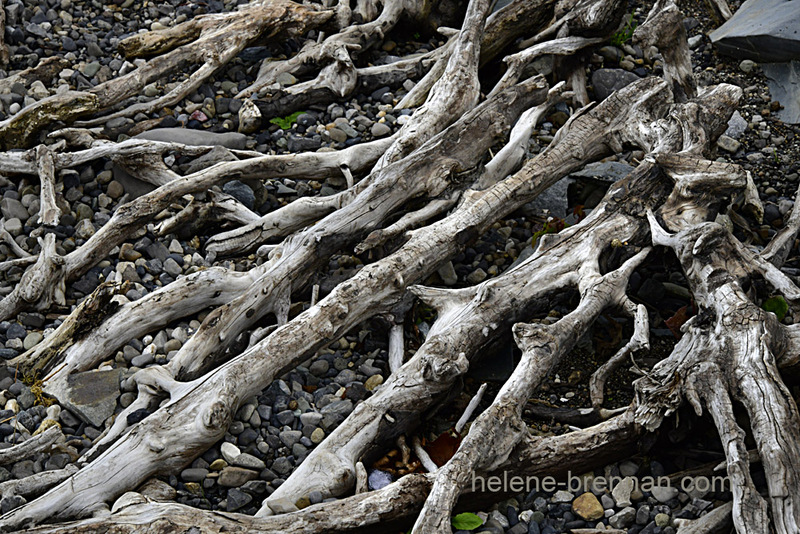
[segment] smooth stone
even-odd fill
[[[383,123],[376,123],[372,125],[372,126],[370,131],[374,137],[382,137],[387,135],[391,133],[391,128]]]
[[[242,453],[233,460],[233,465],[249,469],[258,470],[264,469],[267,467],[263,461],[256,457],[247,453]]]
[[[788,63],[766,63],[762,65],[773,101],[777,101],[781,103],[784,109],[778,110],[777,115],[782,121],[793,124],[800,124],[800,61],[795,60]]]
[[[30,350],[38,344],[43,340],[43,335],[38,332],[32,332],[26,336],[23,342],[23,346],[26,350]]]
[[[236,458],[242,454],[241,450],[237,446],[232,443],[225,441],[227,442],[223,442],[220,448],[222,457],[228,464],[232,464]]]
[[[238,487],[251,480],[258,479],[259,473],[252,470],[239,467],[225,467],[220,473],[218,480],[218,484],[224,487]]]
[[[665,503],[673,499],[677,496],[679,492],[677,488],[669,486],[655,486],[651,489],[651,493],[654,498],[661,503]]]
[[[595,96],[598,102],[604,100],[612,93],[623,88],[632,83],[639,80],[638,76],[632,73],[622,69],[599,69],[592,74],[591,81],[595,92]]]
[[[800,59],[800,10],[796,4],[796,0],[746,0],[730,19],[710,34],[711,40],[720,53],[743,59],[750,59],[763,63],[776,63]]]

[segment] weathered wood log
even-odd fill
[[[133,493],[123,495],[115,506],[111,516],[93,518],[51,526],[28,528],[25,532],[38,534],[55,533],[74,534],[99,532],[133,534],[149,524],[155,532],[173,532],[178,529],[198,528],[203,532],[246,532],[296,534],[311,532],[376,532],[376,528],[386,529],[407,527],[409,517],[419,511],[432,484],[431,475],[411,474],[380,490],[358,494],[342,500],[314,505],[298,512],[264,518],[221,512],[207,512],[174,503],[146,503],[140,495]],[[623,458],[636,450],[636,438],[642,430],[633,425],[630,413],[585,430],[541,439],[526,439],[517,448],[512,456],[497,471],[480,474],[486,477],[503,477],[509,473],[513,476],[563,476],[570,472],[584,472],[589,466]],[[465,496],[464,507],[474,507],[497,500],[497,493],[482,492],[478,482],[476,492]]]
[[[144,104],[135,104],[123,110],[84,124],[101,124],[112,117],[127,116],[172,104],[199,87],[205,79],[254,41],[302,33],[325,22],[333,15],[333,11],[319,10],[286,0],[273,0],[269,2],[255,1],[241,10],[232,13],[204,15],[176,27],[131,37],[120,45],[130,54],[146,55],[175,48],[150,60],[146,64],[124,76],[107,81],[85,92],[72,91],[51,96],[25,108],[12,117],[0,123],[0,148],[4,149],[30,146],[40,130],[55,122],[71,122],[80,117],[104,111],[132,96],[139,94],[144,86],[161,78],[171,72],[198,63],[204,64],[187,81],[180,84],[168,94]]]

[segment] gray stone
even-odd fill
[[[747,0],[727,22],[711,33],[710,38],[721,53],[743,59],[751,59],[761,62],[782,62],[800,58],[800,7],[797,0]]]
[[[229,512],[233,512],[242,508],[247,505],[253,500],[252,496],[235,488],[231,488],[227,493],[227,503],[226,510]]]
[[[211,151],[193,160],[189,163],[182,167],[184,173],[191,174],[220,162],[231,161],[237,161],[238,159],[225,147],[217,144]]]
[[[23,342],[23,346],[25,350],[29,350],[38,344],[43,340],[43,335],[38,332],[32,332],[26,336]]]
[[[3,198],[0,202],[0,210],[3,216],[7,220],[16,218],[23,222],[28,220],[30,216],[27,209],[22,204],[19,200],[8,198]]]
[[[613,92],[623,88],[639,79],[637,75],[622,69],[599,69],[593,73],[591,80],[597,101],[601,101],[608,97]]]
[[[371,128],[371,132],[374,137],[382,137],[387,135],[391,133],[391,128],[383,123],[375,123]]]
[[[62,391],[52,391],[52,394],[58,398],[62,406],[77,415],[84,421],[95,427],[102,427],[104,421],[113,414],[120,394],[119,381],[121,369],[105,369],[104,370],[92,371],[70,374],[67,379]]]
[[[488,274],[481,268],[477,268],[466,276],[466,281],[471,284],[477,284],[481,282],[487,278]]]
[[[324,377],[327,373],[330,367],[329,361],[320,359],[313,362],[309,367],[309,372],[313,375],[319,377]]]
[[[346,133],[342,130],[338,128],[332,128],[328,133],[332,141],[339,143],[344,143],[348,137]]]
[[[726,135],[733,139],[737,139],[746,131],[748,124],[746,120],[742,117],[738,110],[736,110],[728,121],[728,127],[724,133]]]
[[[750,73],[756,68],[757,64],[753,61],[749,59],[745,59],[740,62],[739,67],[742,72],[746,73]]]
[[[337,426],[353,410],[353,403],[350,399],[332,402],[321,409],[320,412],[323,416],[322,425],[323,429],[329,432]]]
[[[5,221],[4,227],[12,236],[16,236],[22,233],[23,228],[23,224],[21,220],[17,218],[13,218]]]
[[[368,485],[370,490],[379,490],[393,482],[392,475],[384,471],[378,470],[372,470],[368,476]]]
[[[142,368],[154,362],[154,355],[149,351],[135,357],[131,361],[131,365],[137,367]]]
[[[258,470],[264,469],[267,467],[263,461],[256,457],[247,453],[242,453],[236,457],[232,463],[236,466],[245,468],[249,469]]]
[[[526,209],[530,209],[538,214],[541,214],[546,211],[551,215],[558,217],[565,217],[568,206],[567,195],[567,190],[571,180],[569,179],[561,179],[543,192],[531,202],[526,205]]]
[[[267,504],[272,511],[276,514],[281,514],[293,512],[298,510],[297,506],[293,503],[287,499],[283,498],[278,498],[276,499],[272,499],[267,502]]]
[[[199,468],[189,468],[181,471],[181,478],[186,482],[201,482],[208,474],[208,470]]]
[[[619,529],[628,527],[634,522],[636,515],[636,510],[632,507],[629,506],[609,518],[609,524],[611,527]]]
[[[182,273],[182,268],[178,264],[173,258],[167,258],[164,262],[164,269],[171,277],[175,278]]]
[[[226,487],[238,487],[251,480],[254,480],[258,478],[258,472],[252,470],[239,467],[225,467],[220,473],[218,480],[219,485]]]
[[[229,442],[223,442],[220,448],[223,459],[230,464],[234,463],[233,462],[241,453],[240,449],[233,444]]]
[[[623,178],[633,171],[635,167],[623,162],[612,161],[608,162],[597,162],[588,164],[581,170],[571,173],[569,177],[578,178],[593,178],[611,182],[615,182]]]
[[[740,142],[726,135],[721,135],[717,141],[717,145],[724,150],[728,152],[733,153],[737,152],[741,146]]]
[[[289,430],[281,432],[279,436],[284,445],[290,448],[296,443],[298,443],[302,437],[302,432],[294,430]]]
[[[763,71],[767,78],[768,84],[773,101],[780,102],[784,109],[778,111],[778,116],[783,122],[795,124],[800,123],[800,61],[792,61],[788,63],[762,64]]]
[[[677,488],[669,486],[654,486],[651,490],[652,496],[661,503],[665,503],[674,498],[677,497],[678,493],[679,493]]]
[[[631,505],[631,493],[634,488],[634,479],[630,477],[626,477],[614,487],[612,491],[612,497],[614,498],[615,502],[618,507],[627,507]]]
[[[223,187],[223,191],[237,199],[249,209],[254,209],[255,201],[255,194],[251,188],[239,180],[232,180],[232,181],[225,183]]]

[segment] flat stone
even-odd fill
[[[585,520],[592,521],[602,518],[604,515],[604,508],[593,493],[587,492],[576,498],[572,503],[572,508],[575,513]]]
[[[21,220],[17,218],[13,218],[5,221],[4,228],[13,236],[20,235],[23,229],[23,224]]]
[[[239,180],[233,180],[224,184],[223,189],[224,192],[232,196],[238,200],[248,208],[252,210],[255,205],[255,194],[251,188]]]
[[[778,111],[777,115],[783,122],[795,124],[800,123],[800,61],[795,60],[788,63],[775,63],[762,65],[768,84],[773,101],[780,102],[784,109]]]
[[[19,200],[8,198],[3,198],[0,202],[0,210],[3,216],[7,220],[16,218],[23,222],[28,220],[30,216],[27,209],[22,204]]]
[[[254,480],[258,478],[258,472],[252,470],[239,467],[225,467],[220,473],[218,480],[218,484],[225,487],[238,487],[251,480]]]
[[[281,514],[293,512],[298,511],[298,507],[293,503],[287,499],[283,498],[278,498],[274,499],[267,500],[268,507],[276,514]]]
[[[711,33],[710,37],[713,43],[721,53],[742,59],[750,59],[766,63],[784,62],[800,58],[800,7],[797,0],[747,0],[727,22]]]
[[[113,414],[120,394],[119,382],[121,369],[103,369],[70,374],[62,387],[51,390],[46,386],[45,391],[59,399],[61,405],[91,425],[97,427],[102,427],[105,420]]]
[[[627,163],[613,161],[615,162],[596,162],[588,164],[581,170],[571,173],[569,177],[576,178],[591,178],[611,182],[615,182],[623,178],[633,171],[634,167]]]
[[[231,161],[236,161],[238,160],[228,148],[217,144],[211,151],[193,160],[184,166],[182,168],[185,174],[191,174],[220,162]]]
[[[570,179],[562,179],[551,186],[544,191],[532,201],[526,205],[526,208],[539,214],[546,212],[555,217],[565,217],[568,206],[567,193],[568,187],[572,180]]]
[[[233,512],[242,508],[247,505],[253,500],[252,496],[235,488],[231,488],[227,493],[227,503],[226,510],[229,512]]]
[[[249,469],[258,470],[264,469],[267,467],[263,461],[256,457],[247,453],[242,453],[233,460],[233,465]]]

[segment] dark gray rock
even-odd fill
[[[248,208],[252,210],[255,206],[255,195],[253,191],[249,186],[238,180],[232,180],[232,181],[225,183],[222,190],[227,194],[232,196],[238,200]]]
[[[800,0],[747,0],[736,12],[734,16],[710,35],[712,41],[721,53],[744,59],[750,59],[765,63],[789,61],[793,59],[800,59]]]
[[[290,152],[299,152],[316,150],[321,147],[321,140],[317,139],[301,137],[290,135],[288,139],[288,143],[287,147]]]
[[[181,478],[186,482],[201,482],[208,474],[208,469],[193,468],[189,468],[181,471]]]
[[[621,69],[599,69],[592,74],[591,82],[594,87],[595,97],[598,102],[603,100],[609,96],[613,92],[623,88],[639,79],[639,77],[632,73]]]
[[[180,143],[195,146],[222,146],[226,148],[243,150],[246,146],[247,136],[243,134],[233,132],[221,133],[215,133],[201,130],[197,130],[178,128],[161,128],[144,132],[136,136],[138,138],[156,141]]]
[[[597,162],[588,164],[581,170],[570,174],[570,177],[579,178],[593,178],[611,182],[615,182],[621,179],[634,170],[634,167],[626,163],[613,161],[609,162]]]
[[[235,488],[228,490],[226,511],[233,512],[242,508],[247,505],[253,500],[252,496]]]
[[[795,124],[800,123],[800,61],[792,61],[788,63],[774,63],[761,65],[767,78],[772,100],[780,102],[784,108],[778,112],[778,116],[783,122]],[[795,0],[799,4],[800,0]]]
[[[119,381],[121,370],[117,369],[90,371],[72,374],[67,379],[63,392],[53,392],[61,403],[62,407],[66,408],[86,422],[96,427],[102,427],[104,421],[113,414],[120,394]]]
[[[181,167],[185,174],[191,174],[220,162],[231,161],[235,161],[238,159],[224,146],[216,145],[212,150],[187,164]]]

